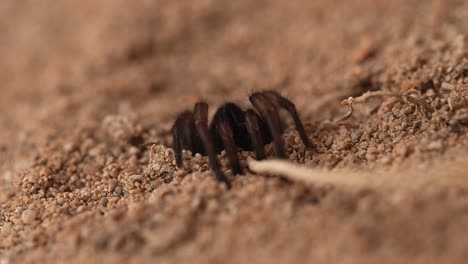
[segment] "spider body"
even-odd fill
[[[173,138],[173,146],[177,166],[182,167],[182,149],[191,150],[193,155],[197,153],[208,156],[209,164],[217,179],[230,187],[230,183],[223,171],[217,156],[224,148],[229,160],[229,166],[234,174],[242,174],[243,170],[237,155],[238,149],[255,152],[256,159],[260,160],[266,157],[264,149],[265,144],[273,143],[274,152],[277,157],[283,159],[287,157],[282,136],[285,127],[279,115],[279,110],[284,109],[291,114],[301,139],[307,148],[313,149],[314,145],[307,136],[294,104],[274,91],[262,91],[251,94],[249,99],[256,110],[250,109],[244,110],[233,103],[227,103],[221,106],[215,113],[211,123],[208,122],[208,105],[204,102],[197,102],[193,111],[186,111],[181,113],[176,120],[172,128]]]

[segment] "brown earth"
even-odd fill
[[[468,68],[468,7],[465,1],[377,1],[373,0],[331,1],[222,1],[208,0],[186,1],[105,0],[99,1],[30,1],[2,0],[0,6],[0,263],[152,263],[159,260],[164,263],[313,263],[464,263],[468,255]],[[275,89],[293,101],[306,125],[307,132],[318,148],[317,152],[305,150],[294,129],[287,130],[284,136],[291,162],[326,171],[303,182],[289,182],[267,175],[248,174],[232,178],[232,191],[215,181],[204,157],[185,155],[186,169],[175,169],[169,129],[178,113],[193,106],[198,99],[206,100],[213,111],[227,99],[248,107],[248,92],[265,88]],[[353,113],[345,119],[348,107],[339,102],[353,96]],[[148,148],[136,147],[138,141],[156,143]],[[375,95],[364,102],[359,96],[369,91]],[[243,161],[252,153],[242,152]]]

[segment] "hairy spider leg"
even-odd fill
[[[266,158],[264,148],[266,140],[265,136],[262,135],[262,131],[264,131],[264,125],[257,113],[251,109],[248,109],[245,113],[246,127],[250,137],[252,148],[254,149],[257,160],[261,160]]]
[[[235,126],[228,111],[224,108],[220,108],[214,115],[212,123],[217,133],[221,139],[224,148],[228,157],[230,166],[232,170],[233,174],[237,175],[238,174],[242,174],[243,171],[237,154],[238,150],[236,144],[233,129]]]
[[[233,103],[225,103],[218,111],[224,112],[230,123],[233,132],[235,136],[234,137],[236,145],[241,148],[245,150],[252,150],[249,134],[247,130],[244,112],[240,107]]]
[[[256,92],[249,96],[249,99],[254,106],[259,112],[262,118],[265,122],[269,129],[272,137],[275,153],[278,158],[282,159],[286,158],[286,152],[284,148],[284,143],[282,137],[282,129],[280,117],[273,104],[269,101],[265,95],[260,92]]]
[[[306,147],[310,149],[315,149],[314,143],[310,140],[306,134],[304,127],[300,119],[295,106],[292,102],[287,99],[279,94],[275,91],[270,90],[268,91],[263,91],[262,94],[267,97],[269,101],[279,108],[283,108],[285,110],[289,112],[292,117],[296,127],[301,139]]]
[[[240,107],[233,103],[226,103],[217,110],[215,114],[215,118],[221,112],[223,112],[230,122],[232,131],[234,135],[235,145],[245,150],[251,150],[250,142],[248,134],[245,125],[244,111]],[[216,122],[211,122],[210,129],[217,153],[220,153],[224,149],[222,140],[217,130],[216,126]]]
[[[181,113],[175,122],[172,129],[173,135],[173,147],[175,154],[176,164],[178,167],[182,167],[182,149],[188,149],[193,151],[193,141],[195,132],[194,116],[191,111],[186,111]]]
[[[211,136],[210,132],[208,128],[208,106],[205,102],[200,102],[195,105],[194,112],[195,127],[202,142],[209,161],[209,164],[215,175],[218,181],[224,182],[229,189],[232,187],[227,177],[223,172],[220,164],[217,158],[217,153],[213,142],[210,137]]]

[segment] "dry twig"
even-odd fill
[[[356,104],[363,103],[367,100],[372,97],[381,96],[395,96],[395,94],[390,92],[384,91],[368,91],[366,92],[360,96],[355,98],[354,97],[350,97],[346,99],[341,102],[342,105],[347,105],[348,107],[348,112],[343,116],[333,122],[338,123],[346,120],[352,115],[353,111],[353,104]]]
[[[424,186],[435,184],[449,186],[457,186],[466,185],[468,181],[465,170],[467,158],[461,157],[457,158],[450,158],[426,169],[416,168],[410,168],[390,169],[374,171],[365,171],[338,169],[329,170],[325,169],[304,167],[285,160],[269,160],[257,161],[252,158],[248,159],[248,163],[249,169],[258,174],[266,174],[281,175],[292,180],[306,183],[325,184],[330,184],[342,186],[347,186],[363,188],[364,187],[383,188],[418,188]],[[411,174],[410,178],[406,177]]]

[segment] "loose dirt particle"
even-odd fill
[[[21,219],[24,224],[29,224],[33,223],[36,219],[38,215],[38,213],[36,209],[32,208],[29,208],[24,211],[23,211],[21,215]]]

